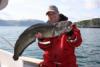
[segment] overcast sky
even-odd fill
[[[69,17],[69,20],[73,21],[77,21],[87,19],[96,18],[100,18],[100,0],[9,0],[8,6],[4,9],[1,11],[0,12],[0,19],[11,20],[17,20],[32,19],[37,19],[45,21],[47,20],[47,16],[45,14],[49,5],[56,5],[59,9],[60,13],[62,13],[68,17]]]

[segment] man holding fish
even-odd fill
[[[48,17],[48,21],[47,23],[43,23],[43,22],[33,25],[25,30],[19,37],[16,42],[15,45],[14,50],[14,54],[13,58],[14,60],[18,60],[19,56],[21,56],[25,49],[26,48],[31,44],[34,42],[35,42],[36,38],[38,38],[38,44],[40,48],[44,51],[43,59],[44,61],[40,63],[39,67],[78,67],[77,63],[76,62],[75,48],[81,45],[82,40],[80,31],[76,26],[74,23],[73,25],[71,21],[68,21],[68,18],[62,14],[60,14],[57,7],[53,5],[51,5],[46,13],[46,14]]]
[[[75,24],[70,24],[67,29],[66,29],[62,32],[60,36],[51,37],[47,38],[43,38],[41,33],[39,31],[38,34],[35,35],[39,40],[38,44],[40,48],[44,51],[43,59],[44,61],[40,63],[40,67],[78,67],[76,59],[75,50],[75,48],[81,45],[82,40],[81,36],[80,31],[76,26]],[[55,25],[58,23],[62,23],[60,22],[62,21],[66,23],[71,22],[67,20],[69,19],[68,18],[62,14],[59,13],[58,9],[55,5],[51,5],[46,13],[46,14],[48,17],[48,22],[46,23],[50,24]],[[65,31],[67,32],[64,32]]]
[[[70,23],[72,22],[69,22],[67,17],[62,14],[60,14],[57,7],[53,5],[51,5],[46,13],[46,14],[48,17],[48,21],[47,23],[49,24],[37,24],[32,26],[27,29],[21,34],[19,38],[16,42],[14,50],[14,54],[13,58],[14,60],[18,60],[19,56],[21,55],[25,48],[35,41],[35,40],[37,37],[39,41],[38,43],[39,47],[44,51],[44,53],[43,57],[44,61],[40,63],[39,67],[78,67],[76,59],[75,50],[75,48],[81,45],[82,40],[80,31],[76,26],[76,25]],[[7,5],[8,1],[9,0],[0,0],[0,10],[4,8]]]

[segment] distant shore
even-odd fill
[[[100,28],[100,27],[78,27],[81,28]]]
[[[100,18],[91,18],[93,19],[79,21],[77,22],[75,22],[78,27],[83,28],[100,28]]]

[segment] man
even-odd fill
[[[40,63],[40,67],[78,67],[77,63],[76,63],[75,48],[76,47],[77,47],[81,44],[82,40],[80,32],[79,28],[78,30],[75,24],[74,26],[73,23],[70,27],[70,30],[66,32],[68,33],[63,33],[59,36],[50,38],[42,38],[42,37],[41,33],[39,33],[35,36],[40,39],[39,40],[38,44],[40,48],[44,51],[43,59],[44,61]],[[48,22],[46,23],[54,24],[60,21],[64,21],[68,22],[68,18],[62,14],[60,14],[57,7],[53,5],[51,5],[46,13],[46,14],[48,17]]]

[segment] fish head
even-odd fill
[[[59,35],[64,32],[67,32],[68,31],[70,26],[71,26],[72,22],[68,21],[60,21],[62,22],[57,22],[55,26],[56,27],[55,32],[58,36]]]
[[[66,27],[66,28],[72,24],[72,22],[70,21],[60,21],[62,22],[58,22],[56,25],[56,27],[61,28]]]

